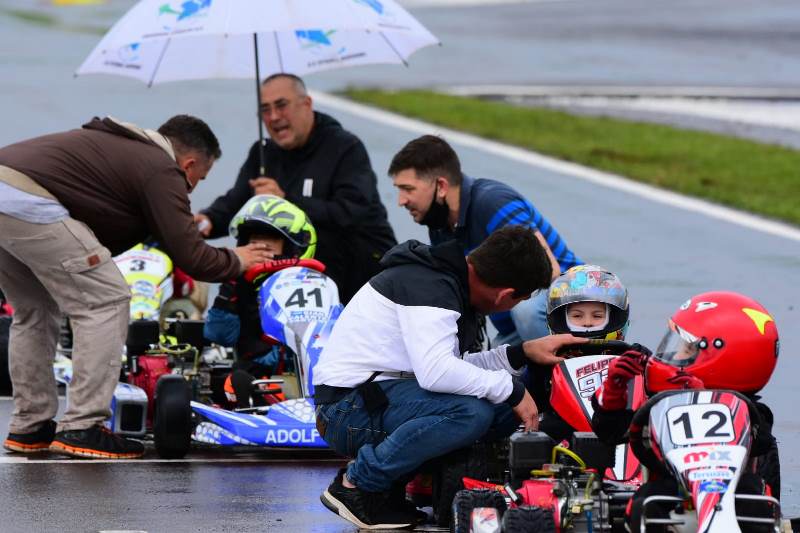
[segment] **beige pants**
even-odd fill
[[[34,431],[46,421],[54,418],[58,408],[57,390],[52,366],[56,347],[60,309],[70,317],[74,333],[72,382],[69,388],[69,405],[56,430],[85,429],[108,419],[114,388],[119,378],[122,348],[126,339],[130,292],[108,249],[102,246],[88,226],[70,218],[51,224],[32,224],[0,213],[0,286],[14,309],[9,348],[9,368],[13,386],[14,411],[9,432],[24,433]]]

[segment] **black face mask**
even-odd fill
[[[421,224],[429,227],[430,229],[439,230],[448,228],[449,207],[445,198],[441,204],[436,201],[436,197],[438,192],[438,182],[434,191],[431,203],[428,210],[423,218],[420,222]]]

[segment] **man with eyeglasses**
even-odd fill
[[[312,101],[302,80],[295,75],[283,73],[266,78],[260,88],[260,113],[270,137],[260,148],[258,141],[253,145],[233,187],[194,217],[205,237],[214,238],[226,235],[229,221],[253,194],[273,194],[287,199],[308,213],[318,233],[316,257],[326,264],[328,273],[338,285],[341,300],[346,303],[364,283],[380,270],[378,263],[384,252],[397,243],[377,190],[377,182],[365,146],[355,135],[343,129],[340,123],[330,116],[314,110]],[[262,173],[259,149],[263,150],[264,168]]]

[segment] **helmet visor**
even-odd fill
[[[701,340],[670,321],[668,331],[662,339],[656,351],[654,357],[659,360],[670,365],[678,367],[684,367],[693,363],[696,359],[699,353]]]

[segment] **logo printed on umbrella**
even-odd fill
[[[188,0],[182,2],[179,9],[175,9],[168,3],[162,4],[159,9],[159,18],[164,15],[172,17],[175,16],[175,23],[179,23],[188,19],[198,18],[207,15],[209,9],[213,0]],[[172,29],[173,25],[165,25],[164,29],[168,31]]]
[[[396,14],[391,10],[391,6],[387,7],[379,0],[354,0],[355,3],[366,7],[374,11],[382,20],[379,26],[396,29],[408,29],[405,25],[401,26],[396,26],[395,24]]]
[[[131,43],[131,44],[121,47],[118,52],[119,59],[125,64],[129,64],[137,62],[140,60],[140,51],[141,43]]]
[[[355,2],[369,7],[381,16],[384,12],[384,7],[382,3],[377,0],[355,0]]]
[[[306,29],[308,30],[296,30],[295,35],[303,51],[308,51],[318,58],[311,60],[307,63],[307,68],[319,68],[326,64],[339,63],[363,57],[366,52],[360,51],[347,52],[347,47],[343,46],[338,46],[333,38],[337,30]]]
[[[331,38],[336,32],[336,30],[310,30],[296,30],[295,34],[303,49],[313,51],[311,52],[322,50],[325,48],[335,46]],[[345,46],[336,51],[338,54],[342,54],[346,50]],[[329,52],[331,50],[325,50],[325,52]]]

